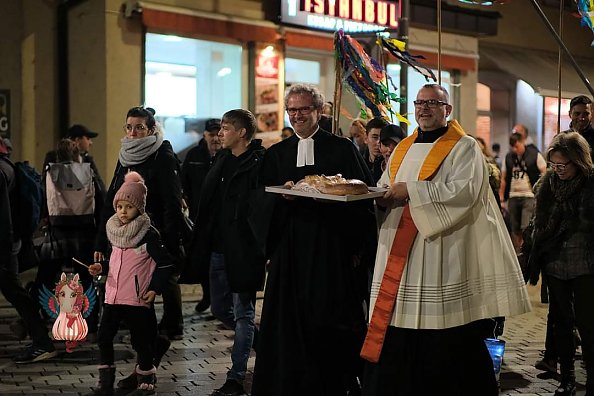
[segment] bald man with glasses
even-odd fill
[[[387,211],[380,229],[371,293],[371,309],[370,322],[361,355],[367,361],[363,385],[363,396],[416,395],[473,395],[494,396],[498,394],[493,365],[484,341],[493,331],[495,323],[491,318],[519,314],[529,311],[530,304],[518,262],[495,198],[489,186],[487,165],[476,141],[467,135],[456,120],[447,121],[453,109],[446,89],[436,83],[421,87],[414,102],[418,127],[413,134],[400,142],[393,152],[378,185],[390,188],[382,198],[375,201]]]

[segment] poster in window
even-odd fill
[[[280,106],[279,93],[279,55],[272,47],[268,47],[259,51],[255,61],[255,75],[256,79],[255,86],[255,106],[258,132],[265,132],[278,131],[280,128],[278,111]]]

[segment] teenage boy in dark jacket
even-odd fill
[[[227,375],[227,382],[212,394],[216,396],[245,395],[243,387],[247,364],[255,333],[255,293],[263,287],[265,261],[264,248],[259,241],[265,240],[259,231],[266,223],[259,209],[265,208],[263,188],[259,188],[258,177],[264,151],[260,140],[252,140],[256,129],[256,119],[248,110],[236,109],[228,112],[223,116],[219,136],[223,147],[206,177],[201,194],[196,223],[194,242],[195,262],[200,266],[210,265],[211,310],[215,317],[231,328],[236,329],[232,354],[232,366]]]

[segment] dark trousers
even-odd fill
[[[130,331],[132,348],[137,352],[137,360],[140,370],[147,371],[153,369],[153,362],[155,351],[155,341],[157,337],[157,322],[153,305],[149,308],[137,306],[119,305],[104,304],[102,316],[98,334],[98,344],[100,352],[100,364],[114,366],[114,350],[113,341],[119,329],[120,322],[124,322]]]
[[[493,396],[499,394],[495,376],[493,363],[484,341],[485,337],[492,333],[492,321],[481,320],[453,328],[437,330],[424,330],[406,329],[389,326],[380,358],[379,363],[366,363],[363,385],[363,395],[372,396],[431,396],[435,395],[448,396]]]
[[[179,278],[179,273],[172,273],[162,291],[163,307],[163,315],[159,325],[159,329],[168,335],[182,335],[184,326],[183,322],[182,303],[181,290],[180,286],[177,282]]]
[[[4,296],[17,311],[24,323],[35,346],[51,349],[53,350],[53,345],[48,335],[48,331],[39,313],[38,305],[24,288],[23,288],[16,272],[9,269],[0,269],[0,290]]]
[[[562,280],[548,275],[548,282],[550,302],[550,311],[554,314],[555,320],[554,332],[560,364],[573,364],[575,353],[575,339],[573,333],[574,324],[578,329],[582,340],[582,353],[587,373],[587,392],[594,392],[594,315],[592,315],[591,307],[594,300],[594,275],[585,275],[569,280]]]

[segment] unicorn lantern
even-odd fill
[[[78,342],[86,338],[88,331],[88,327],[85,318],[89,316],[94,306],[96,298],[92,286],[84,292],[78,274],[68,274],[62,273],[60,279],[56,285],[54,294],[43,285],[39,297],[40,303],[49,316],[56,319],[52,329],[53,339],[66,341],[66,351],[71,352]]]

